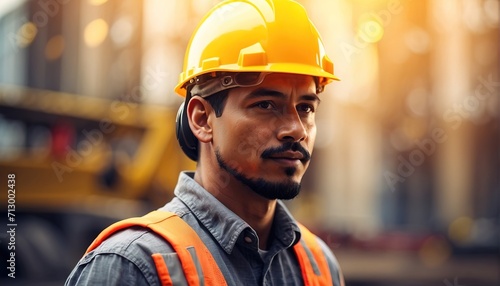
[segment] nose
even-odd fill
[[[308,137],[308,132],[298,112],[294,109],[293,111],[286,112],[281,114],[281,118],[278,119],[280,124],[277,136],[279,141],[286,141],[299,142],[304,140]]]

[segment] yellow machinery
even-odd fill
[[[164,107],[42,90],[0,85],[0,181],[6,189],[8,174],[15,174],[15,210],[17,226],[17,258],[20,276],[26,278],[25,282],[64,279],[97,233],[112,222],[127,217],[141,215],[166,203],[171,197],[180,171],[194,169],[196,164],[188,159],[180,149],[175,137],[175,120],[176,110]],[[8,199],[4,197],[0,202],[1,213],[5,213],[4,228],[7,222]],[[0,285],[6,275],[1,270]],[[2,245],[0,252],[8,249]],[[7,242],[0,237],[1,244]]]
[[[63,151],[59,152],[48,146],[38,146],[32,149],[28,146],[3,146],[4,152],[14,154],[0,158],[0,168],[2,174],[15,173],[17,178],[17,200],[19,208],[78,208],[90,198],[151,199],[157,191],[169,196],[176,182],[179,171],[194,168],[194,163],[185,156],[178,146],[175,136],[175,111],[159,106],[151,106],[121,101],[116,101],[62,93],[13,87],[2,87],[0,91],[0,110],[4,121],[21,123],[22,128],[29,129],[29,125],[39,124],[55,130],[58,124],[72,129],[70,133],[73,138]],[[111,186],[97,183],[107,168],[116,168],[116,178]],[[54,134],[49,140],[50,144],[55,145]],[[12,136],[5,132],[2,136]],[[153,202],[158,203],[156,196]]]

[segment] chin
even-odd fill
[[[287,182],[296,183],[300,184],[303,177],[304,173],[299,171],[298,169],[294,167],[290,167],[290,168],[281,169],[277,170],[273,170],[273,173],[268,170],[264,170],[261,174],[260,178],[262,178],[269,181],[278,183],[281,182]]]
[[[255,176],[241,171],[232,167],[224,161],[217,149],[216,151],[216,158],[221,169],[226,171],[236,179],[245,185],[249,187],[252,191],[265,198],[273,200],[278,199],[287,200],[295,198],[300,193],[301,184],[300,184],[303,172],[301,172],[295,167],[289,167],[271,170],[264,170],[262,174]]]

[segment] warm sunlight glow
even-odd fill
[[[89,0],[89,4],[96,6],[102,5],[103,4],[107,2],[107,0]]]
[[[90,47],[96,47],[98,46],[104,41],[108,34],[108,24],[102,19],[96,19],[88,24],[85,28],[84,35],[84,39],[86,44]]]
[[[63,36],[61,35],[56,35],[49,39],[49,40],[46,45],[45,50],[45,57],[49,60],[55,60],[61,57],[61,56],[64,51],[65,45],[65,41]]]
[[[358,36],[366,42],[369,43],[375,43],[381,40],[384,34],[384,29],[382,25],[378,22],[374,20],[369,20],[362,22],[359,28],[358,32]]]
[[[29,46],[32,43],[38,32],[37,26],[32,22],[26,22],[18,29],[16,37],[17,45],[22,48]]]

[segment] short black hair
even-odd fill
[[[210,104],[214,110],[217,118],[221,116],[226,103],[229,92],[230,89],[226,89],[213,94],[205,98]]]

